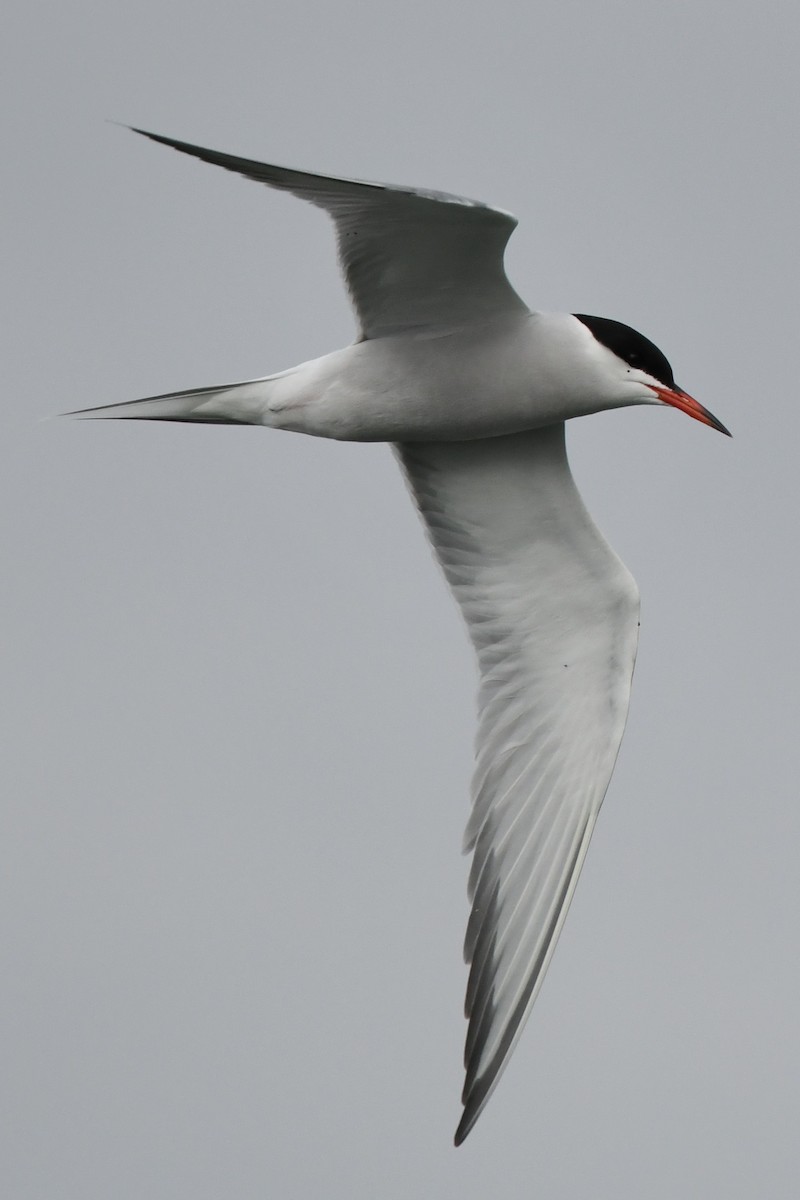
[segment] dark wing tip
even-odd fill
[[[477,1077],[468,1069],[462,1099],[464,1110],[455,1134],[454,1143],[457,1146],[461,1145],[471,1131],[484,1109],[495,1087],[507,1058],[507,1050],[494,1060],[485,1072]]]
[[[204,153],[202,154],[214,153],[196,145],[149,131],[143,129],[138,127],[128,125],[124,127],[133,132],[157,143],[192,154]]]
[[[158,142],[169,142],[170,140],[165,135],[161,135],[144,129],[143,128],[130,125],[122,126],[130,131]]]
[[[454,1146],[458,1147],[465,1141],[477,1119],[479,1112],[474,1110],[468,1106],[464,1111],[454,1136]]]
[[[256,161],[232,155],[178,139],[162,135],[133,126],[124,126],[129,130],[157,143],[195,157],[212,165],[217,165],[244,174],[249,174],[253,169],[260,168],[264,165]]]

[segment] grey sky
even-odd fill
[[[797,413],[798,11],[793,3],[420,4],[59,3],[10,4],[0,70],[4,156],[2,523],[4,797],[0,843],[4,1119],[0,1189],[10,1200],[195,1200],[330,1197],[547,1200],[794,1197],[798,1170],[798,880]],[[353,331],[326,219],[306,206],[134,138],[106,117],[287,165],[456,191],[510,208],[522,219],[506,259],[512,282],[532,306],[602,314],[634,324],[667,351],[679,382],[733,429],[732,442],[670,411],[630,410],[591,418],[569,429],[573,470],[589,507],[643,590],[642,636],[628,733],[559,949],[514,1059],[468,1143],[452,1150],[461,1081],[465,861],[459,855],[471,764],[474,670],[465,637],[387,448],[333,445],[257,430],[37,420],[68,409],[268,373],[344,344]]]

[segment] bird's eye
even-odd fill
[[[671,366],[661,351],[651,342],[636,331],[617,321],[580,314],[573,314],[586,325],[598,341],[628,364],[629,369],[639,370],[659,380],[666,386],[671,387],[674,382]]]

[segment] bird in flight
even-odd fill
[[[565,451],[565,420],[627,405],[668,405],[727,435],[719,420],[676,384],[668,359],[650,340],[622,323],[593,315],[532,312],[510,286],[502,266],[505,246],[517,222],[508,212],[450,194],[311,174],[222,153],[141,130],[133,130],[161,144],[304,199],[327,212],[335,224],[340,263],[358,322],[358,339],[349,347],[261,379],[168,394],[81,411],[87,417],[259,425],[335,439],[391,442],[449,585],[463,613],[479,664],[478,726],[471,810],[463,846],[473,854],[469,882],[471,909],[464,945],[469,969],[463,1113],[454,1141],[463,1142],[491,1096],[535,1001],[564,922],[623,735],[637,644],[639,599],[635,581],[598,531],[574,486]]]

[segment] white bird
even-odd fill
[[[475,773],[464,849],[474,851],[468,889],[472,905],[464,946],[469,970],[463,1114],[454,1139],[460,1145],[475,1123],[511,1054],[542,983],[567,912],[623,735],[637,644],[639,600],[636,583],[594,525],[575,487],[565,454],[565,420],[630,404],[670,405],[727,434],[723,424],[675,383],[669,362],[653,343],[626,325],[600,317],[531,312],[506,280],[503,249],[517,222],[506,212],[458,196],[305,173],[221,153],[135,129],[162,144],[297,196],[325,210],[335,221],[340,262],[359,323],[359,339],[347,348],[264,378],[81,411],[91,417],[253,424],[336,439],[392,442],[444,572],[467,623],[481,671]]]

